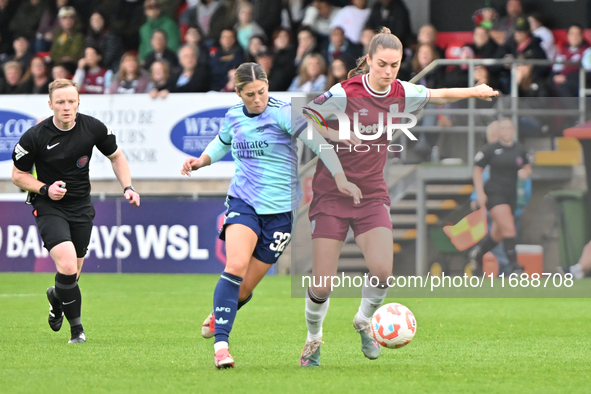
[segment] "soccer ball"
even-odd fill
[[[408,344],[413,338],[416,332],[417,325],[414,315],[408,308],[401,304],[397,303],[391,303],[382,306],[376,311],[371,319],[371,326],[373,335],[376,341],[384,347],[391,348],[399,348]]]

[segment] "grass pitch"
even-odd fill
[[[359,301],[355,299],[333,299],[325,324],[320,368],[306,369],[297,366],[306,333],[302,299],[291,299],[289,277],[269,277],[264,279],[251,302],[238,313],[231,339],[231,352],[236,360],[236,369],[218,371],[213,364],[213,340],[201,339],[200,325],[211,309],[213,291],[218,277],[203,275],[119,275],[83,274],[80,284],[83,292],[83,322],[88,340],[86,344],[68,344],[70,326],[65,322],[59,334],[51,331],[47,323],[48,305],[44,290],[53,283],[53,274],[0,274],[0,392],[5,393],[275,393],[429,392],[514,392],[525,393],[556,392],[589,392],[591,373],[591,302],[587,299],[387,299],[405,304],[414,312],[419,327],[412,343],[399,350],[384,349],[379,360],[371,361],[362,356],[358,335],[351,326]]]

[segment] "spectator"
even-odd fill
[[[299,31],[304,16],[305,8],[307,1],[301,0],[286,0],[283,4],[283,8],[281,12],[281,27],[286,29],[290,31]],[[256,15],[254,20],[257,20]]]
[[[223,30],[229,29],[233,29],[237,22],[238,10],[238,6],[243,0],[221,0],[221,4],[215,11],[211,17],[210,24],[210,28],[208,38],[208,46],[211,47],[218,43]]]
[[[206,64],[198,64],[198,49],[194,46],[185,44],[179,51],[179,59],[181,70],[171,75],[171,80],[169,84],[170,88],[169,87],[170,92],[184,93],[193,92],[206,92],[210,90],[210,84],[209,71]]]
[[[363,31],[362,31],[360,39],[360,44],[362,45],[361,54],[363,56],[367,55],[368,53],[369,44],[376,33],[374,29],[366,27]]]
[[[283,10],[288,8],[290,3],[296,2],[292,0],[252,0],[250,1],[253,5],[253,19],[264,31],[266,37],[272,37],[272,35],[277,29],[281,27]],[[289,28],[293,30],[294,26],[289,22]],[[297,16],[298,15],[292,14],[292,19]]]
[[[222,4],[222,0],[199,0],[195,6],[189,7],[183,12],[179,20],[180,24],[188,26],[198,26],[206,37],[209,36],[211,23],[210,22],[212,17],[215,12]]]
[[[43,13],[45,8],[44,3],[40,0],[22,0],[15,13],[11,19],[9,24],[9,28],[13,36],[13,37],[22,36],[26,37],[29,41],[33,41]]]
[[[189,27],[185,34],[185,43],[193,45],[198,48],[199,56],[198,62],[202,64],[209,64],[209,49],[204,41],[204,37],[198,26],[193,27]]]
[[[390,29],[391,33],[397,36],[402,42],[404,47],[408,46],[409,41],[412,34],[410,22],[410,16],[407,8],[402,0],[380,0],[375,3],[371,9],[370,17],[367,19],[366,27],[374,29],[380,28],[384,26]]]
[[[238,22],[235,27],[235,31],[237,32],[237,41],[242,47],[244,51],[248,51],[250,38],[254,36],[260,36],[266,38],[263,30],[257,23],[253,21],[252,16],[253,8],[251,4],[247,2],[240,3],[238,14]]]
[[[35,56],[31,61],[29,68],[22,79],[23,81],[17,91],[22,94],[49,94],[49,85],[50,81],[48,75],[47,65],[41,57]]]
[[[491,36],[498,45],[504,45],[510,37],[514,36],[516,19],[522,15],[523,11],[521,0],[508,0],[506,4],[506,16],[497,19],[494,24],[493,28],[491,31]]]
[[[148,71],[155,60],[166,60],[170,67],[174,69],[174,68],[178,67],[178,58],[176,54],[167,47],[167,39],[166,34],[163,30],[157,29],[152,33],[151,45],[152,51],[147,55],[144,61],[143,67]]]
[[[407,162],[414,162],[418,163],[428,161],[433,147],[435,146],[439,138],[439,133],[419,132],[418,141],[414,144],[410,157],[407,157]],[[435,60],[439,58],[439,54],[434,46],[428,43],[420,44],[412,60],[413,77]],[[437,67],[425,76],[415,83],[424,86],[430,89],[438,89],[444,86],[445,78],[444,68]],[[433,114],[423,116],[419,123],[422,126],[438,126],[438,116]],[[436,109],[437,105],[427,104],[424,108],[431,109]]]
[[[296,69],[294,64],[294,60],[296,56],[296,50],[292,44],[291,34],[290,31],[284,28],[280,28],[274,32],[272,45],[273,51],[273,72],[276,91],[286,91],[290,85],[295,75]]]
[[[176,22],[167,15],[163,14],[158,0],[146,0],[144,4],[144,12],[147,19],[145,23],[141,26],[139,31],[140,35],[139,56],[140,61],[143,62],[148,54],[151,50],[150,44],[153,32],[156,30],[162,30],[166,33],[167,41],[167,47],[171,50],[176,52],[179,48],[180,44],[180,31]]]
[[[452,66],[446,69],[446,74],[445,79],[446,81],[445,86],[452,88],[459,87],[463,88],[469,86],[468,75],[468,65],[455,65],[457,66]],[[459,59],[474,59],[474,53],[471,47],[465,44],[461,49],[460,55]]]
[[[518,87],[518,93],[519,97],[531,98],[532,97],[539,98],[550,97],[550,90],[546,81],[546,78],[538,78],[536,79],[533,73],[533,66],[529,64],[519,64],[517,67],[517,73],[516,80]],[[519,58],[526,59],[523,56]]]
[[[288,90],[292,92],[304,92],[306,93],[321,92],[325,91],[327,79],[325,73],[326,65],[323,57],[320,54],[315,53],[309,54],[303,59],[299,74],[294,79]]]
[[[298,44],[296,52],[296,56],[294,62],[295,67],[299,67],[302,61],[305,56],[311,53],[316,52],[316,48],[317,44],[316,37],[313,31],[310,27],[303,27],[298,34]]]
[[[510,58],[516,58],[521,55],[529,59],[546,59],[545,53],[540,46],[540,41],[538,38],[531,35],[529,23],[525,17],[518,17],[515,21],[513,39],[507,40],[508,42],[505,46],[505,50]],[[549,67],[545,66],[535,66],[533,72],[536,77],[546,77],[549,73]],[[517,0],[509,0],[513,2]]]
[[[558,97],[578,97],[579,93],[579,68],[575,65],[566,65],[557,63],[553,65],[553,79],[555,91]],[[558,63],[568,61],[580,64],[585,52],[589,47],[583,36],[583,27],[577,24],[574,24],[569,27],[567,37],[567,42],[559,51],[555,59]]]
[[[329,41],[323,45],[321,52],[325,59],[326,63],[330,64],[336,58],[342,56],[350,57],[354,59],[360,56],[360,52],[357,47],[352,44],[345,36],[343,28],[337,26],[332,29]]]
[[[28,67],[33,56],[30,50],[29,43],[26,37],[22,36],[17,36],[13,42],[13,46],[14,54],[7,57],[5,61],[12,61],[10,60],[18,61],[21,65],[21,70],[26,70]]]
[[[0,79],[0,94],[18,94],[19,84],[21,82],[22,72],[21,64],[17,61],[9,61],[3,65],[4,79]]]
[[[331,28],[338,26],[342,27],[344,30],[344,34],[349,41],[354,44],[358,44],[360,40],[362,31],[370,15],[371,11],[369,8],[366,8],[366,0],[352,0],[352,5],[346,6],[337,12],[331,23]]]
[[[244,61],[247,62],[255,62],[257,54],[262,51],[266,50],[266,46],[264,42],[264,38],[261,36],[252,36],[249,42],[247,50],[245,54]]]
[[[2,60],[1,56],[4,54],[8,55],[12,50],[12,35],[9,26],[13,16],[15,10],[16,2],[7,0],[0,0],[0,64]]]
[[[541,15],[536,12],[528,17],[528,22],[529,22],[532,35],[540,39],[542,48],[546,54],[547,59],[554,59],[557,53],[557,49],[555,43],[554,35],[550,29],[543,25]]]
[[[51,58],[54,63],[62,63],[66,62],[75,64],[82,57],[84,48],[84,34],[74,31],[76,13],[73,7],[62,7],[58,13],[59,23],[60,27],[56,32],[51,48],[50,53]]]
[[[550,91],[547,79],[543,77],[536,77],[533,71],[533,66],[528,64],[519,64],[517,67],[516,82],[518,86],[519,108],[528,109],[542,110],[551,106],[548,99],[544,99],[550,96]],[[518,138],[521,143],[525,138],[532,137],[538,137],[546,135],[549,129],[544,123],[548,121],[548,117],[529,115],[519,116],[519,131]],[[523,55],[519,59],[526,59]]]
[[[35,52],[47,52],[50,50],[53,39],[54,32],[59,26],[58,10],[68,5],[69,0],[50,0],[47,5],[43,13],[37,30],[34,48]]]
[[[152,98],[154,99],[158,97],[162,98],[166,98],[170,90],[169,84],[170,70],[168,63],[164,60],[155,60],[152,64],[150,68],[150,78],[153,86],[149,93]]]
[[[79,60],[77,69],[73,78],[73,80],[78,85],[80,93],[93,94],[104,94],[108,89],[111,83],[112,75],[112,71],[101,66],[102,57],[99,48],[90,46],[85,49],[85,56]]]
[[[310,6],[306,10],[302,22],[302,26],[309,27],[314,30],[317,35],[323,40],[327,40],[331,30],[331,24],[336,15],[341,9],[333,6],[328,0],[314,0]]]
[[[123,51],[137,50],[140,44],[138,32],[144,21],[143,5],[141,0],[130,1],[126,0],[117,0],[111,12],[111,21],[110,25],[113,29],[114,33],[121,37],[123,46]]]
[[[217,91],[221,90],[227,82],[226,80],[228,71],[233,68],[237,68],[243,61],[244,57],[244,53],[241,47],[237,43],[235,33],[232,29],[226,29],[222,31],[220,39],[220,46],[213,48],[210,53],[211,89]]]
[[[60,63],[55,65],[52,68],[51,74],[52,80],[61,79],[61,78],[68,79],[72,79],[72,76],[68,69],[64,66],[65,65]]]
[[[445,53],[443,49],[436,44],[437,34],[438,33],[434,26],[429,24],[421,26],[419,30],[417,37],[417,41],[418,45],[426,44],[432,46],[436,51],[439,58],[445,58]]]
[[[112,70],[117,71],[120,58],[123,52],[123,42],[120,36],[107,26],[103,14],[99,12],[95,12],[91,14],[88,32],[85,39],[85,45],[90,46],[97,47],[103,55],[102,62],[105,67]]]
[[[232,69],[228,71],[228,81],[224,87],[220,92],[235,92],[235,88],[234,77],[236,70],[237,69]]]
[[[151,88],[150,77],[148,72],[140,68],[138,58],[136,54],[132,52],[126,52],[121,58],[119,72],[113,77],[108,93],[117,94],[147,93]]]
[[[496,58],[501,58],[503,54],[501,48],[495,41],[491,39],[489,31],[481,26],[476,26],[473,31],[473,43],[468,45],[472,48],[474,53],[474,57],[483,59]]]
[[[274,82],[271,78],[273,70],[274,62],[273,56],[272,52],[265,47],[263,48],[255,57],[255,62],[261,66],[265,72],[268,78],[269,86],[268,90],[271,92],[276,91],[275,83],[273,83],[273,89],[270,85]]]
[[[347,79],[349,70],[351,70],[355,65],[355,61],[348,58],[340,57],[336,57],[332,62],[328,68],[327,87],[324,89],[326,90],[338,83],[342,82]]]

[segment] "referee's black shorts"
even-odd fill
[[[49,251],[58,244],[69,241],[73,243],[75,248],[77,257],[81,258],[85,257],[92,230],[95,211],[89,197],[88,200],[79,203],[63,206],[46,201],[35,201],[34,205],[35,207],[34,214],[40,234],[45,248]]]
[[[510,206],[511,212],[515,212],[516,208],[517,200],[517,195],[516,191],[512,193],[510,192],[501,192],[495,191],[497,192],[490,192],[486,193],[487,198],[486,207],[489,211],[494,207],[498,205],[506,204]]]

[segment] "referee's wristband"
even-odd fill
[[[124,195],[127,190],[131,190],[135,192],[135,190],[133,186],[132,185],[125,187],[123,191]]]

